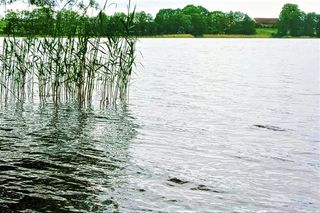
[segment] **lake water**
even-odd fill
[[[44,106],[29,103],[0,106],[0,212],[20,211],[49,212],[107,212],[116,211],[125,212],[152,211],[174,212],[185,211],[208,212],[317,212],[320,208],[320,69],[320,40],[234,39],[141,39],[137,47],[143,56],[138,59],[143,66],[139,65],[132,82],[129,105],[116,110],[80,109],[71,103],[57,107],[51,104]]]

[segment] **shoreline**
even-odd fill
[[[288,36],[286,37],[277,37],[270,35],[261,35],[257,34],[253,35],[233,34],[205,34],[201,36],[196,36],[189,34],[165,34],[163,35],[143,36],[137,36],[137,38],[171,38],[192,39],[206,39],[210,38],[223,39],[320,39],[320,37],[301,36],[297,37]],[[3,34],[0,34],[0,38],[5,38],[12,37]],[[27,36],[16,36],[16,38],[22,38]],[[33,36],[37,38],[45,37],[46,36]],[[107,38],[105,37],[100,37],[103,38]]]
[[[276,36],[277,32],[277,28],[256,28],[256,34],[249,35],[241,34],[204,34],[200,36],[195,36],[191,34],[166,34],[162,35],[144,36],[137,36],[140,38],[215,38],[220,39],[218,38],[229,39],[227,38],[234,39],[242,39],[240,38],[247,39],[319,39],[319,37],[301,36],[294,37],[292,36],[278,37]]]
[[[198,38],[203,39],[210,38],[233,39],[320,39],[319,37],[310,37],[306,36],[294,37],[277,37],[265,35],[247,35],[235,34],[231,35],[227,34],[205,34],[201,36],[194,36],[190,34],[169,34],[165,35],[145,36],[138,36],[138,38],[190,38]]]

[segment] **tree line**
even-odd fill
[[[296,4],[285,4],[283,7],[281,12],[279,18],[277,25],[278,32],[278,36],[309,36],[313,37],[316,36],[320,37],[320,14],[317,14],[313,12],[309,13],[306,13],[299,9],[299,6]]]
[[[162,9],[157,13],[155,17],[145,12],[135,12],[134,17],[134,24],[131,30],[131,34],[139,36],[147,36],[167,34],[191,34],[197,36],[205,34],[246,34],[250,35],[255,33],[255,23],[248,15],[241,12],[232,12],[224,13],[220,11],[215,11],[211,12],[201,6],[189,5],[182,9]],[[80,31],[84,29],[92,35],[98,34],[102,36],[110,34],[123,34],[125,30],[123,23],[126,18],[126,13],[116,13],[110,16],[102,12],[95,17],[83,16],[72,10],[68,9],[64,9],[60,11],[54,11],[52,7],[47,7],[43,6],[30,11],[23,11],[19,12],[13,11],[8,11],[3,21],[5,26],[2,33],[6,34],[27,35],[36,35],[43,36],[50,35],[55,32],[54,28],[58,25],[60,30],[59,34],[62,36],[74,35],[75,31]],[[98,21],[99,27],[96,25]]]
[[[254,35],[256,32],[256,28],[260,26],[254,22],[255,21],[246,14],[241,12],[232,12],[210,11],[201,6],[189,5],[181,9],[162,9],[157,13],[155,17],[145,12],[135,12],[133,21],[134,23],[130,30],[130,34],[138,36],[148,36],[170,34],[191,34],[195,36],[200,36],[204,34],[235,34]],[[120,35],[129,32],[124,24],[128,16],[124,13],[116,13],[110,16],[101,11],[97,16],[92,17],[79,14],[71,9],[65,9],[58,11],[53,10],[53,7],[42,6],[30,11],[22,11],[18,12],[12,11],[8,11],[5,17],[2,21],[2,34],[13,34],[23,36],[32,35],[45,36],[49,36],[55,33],[55,36],[69,36],[78,34],[84,31],[91,36],[97,36]],[[278,29],[276,36],[320,36],[320,15],[315,13],[305,13],[299,9],[298,5],[294,4],[286,4],[281,11],[278,22],[274,27]],[[57,27],[59,31],[55,30]]]

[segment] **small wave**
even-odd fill
[[[262,128],[265,129],[275,131],[286,131],[286,130],[276,126],[268,125],[256,125],[258,124],[254,125],[254,127]]]
[[[168,181],[178,184],[185,184],[190,182],[185,180],[184,180],[174,177],[170,178],[169,177]]]

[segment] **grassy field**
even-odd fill
[[[273,37],[273,35],[277,34],[277,29],[275,28],[257,28],[256,31],[256,35],[258,36]]]
[[[207,38],[272,38],[277,33],[277,29],[275,28],[257,28],[256,30],[256,34],[252,35],[244,35],[240,34],[228,35],[222,34],[224,35],[206,35],[206,34],[202,37]]]

